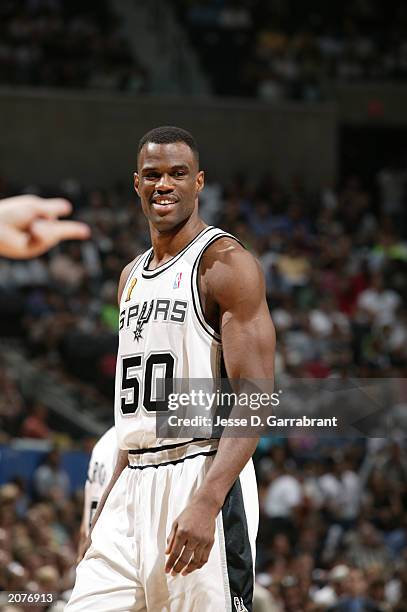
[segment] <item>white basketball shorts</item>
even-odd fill
[[[124,469],[109,496],[92,534],[92,544],[77,568],[76,581],[66,612],[235,612],[252,611],[252,602],[256,537],[258,524],[258,499],[256,482],[252,460],[247,464],[226,498],[223,508],[217,517],[215,539],[208,561],[203,567],[186,576],[166,574],[164,570],[166,541],[174,521],[185,508],[194,493],[198,489],[214,458],[219,441],[204,440],[129,453],[129,466]]]

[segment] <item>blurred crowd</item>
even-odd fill
[[[262,440],[255,456],[260,498],[260,515],[254,612],[405,612],[407,608],[407,452],[405,441],[379,438],[354,442],[304,438]],[[74,582],[74,568],[83,500],[81,490],[70,496],[68,475],[61,466],[59,452],[53,448],[35,470],[31,483],[17,478],[0,487],[0,611],[5,612],[32,610],[30,607],[7,607],[1,590],[55,594],[53,606],[35,606],[34,610],[62,611]]]
[[[0,84],[82,88],[143,92],[147,86],[147,73],[131,52],[127,40],[122,34],[118,20],[109,8],[109,3],[105,0],[94,3],[87,3],[76,0],[6,0],[0,3]]]
[[[381,169],[374,185],[365,185],[357,175],[345,178],[339,186],[325,185],[311,194],[297,176],[285,187],[271,175],[254,184],[242,174],[223,184],[209,181],[201,197],[203,219],[234,234],[259,257],[266,276],[267,296],[277,332],[276,375],[318,379],[341,378],[405,378],[407,363],[407,295],[406,172],[394,166]],[[256,612],[404,612],[407,608],[406,506],[407,502],[407,449],[399,431],[393,431],[388,439],[278,438],[263,438],[256,455],[261,507],[260,533],[258,538]],[[88,222],[93,231],[90,242],[62,244],[36,261],[0,261],[0,335],[5,343],[12,341],[31,360],[83,390],[112,398],[118,318],[116,295],[118,278],[124,265],[149,246],[149,233],[136,197],[128,186],[117,185],[105,190],[87,190],[71,178],[54,189],[37,188],[41,195],[64,194],[74,203],[75,216]],[[55,591],[62,595],[71,587],[82,500],[79,494],[72,497],[56,453],[51,452],[29,483],[18,479],[0,487],[0,587],[9,590]],[[3,442],[19,436],[43,440],[53,439],[52,406],[46,406],[41,395],[28,398],[4,356],[0,366],[0,422]],[[401,412],[407,408],[407,388],[399,383],[397,402]],[[0,180],[0,195],[7,196],[22,189]]]
[[[285,99],[315,101],[329,97],[332,82],[359,82],[369,80],[405,80],[407,73],[407,45],[404,34],[407,23],[407,11],[405,3],[394,0],[387,2],[356,0],[352,3],[316,1],[310,4],[290,0],[271,2],[264,0],[176,0],[173,4],[178,19],[196,50],[215,94],[256,97],[271,102]],[[4,0],[0,6],[0,84],[25,85],[145,92],[151,89],[148,68],[140,64],[122,31],[120,22],[108,0],[90,4],[73,0]],[[156,9],[160,15],[160,0],[156,0]]]
[[[82,490],[73,496],[69,495],[69,477],[60,465],[60,456],[56,449],[50,451],[34,473],[32,482],[28,483],[20,478],[16,478],[0,487],[0,610],[4,612],[37,610],[37,612],[48,610],[55,612],[62,612],[75,578],[75,564],[83,500]],[[7,605],[7,595],[1,591],[46,594],[53,594],[53,605]]]
[[[259,611],[270,612],[315,612],[319,611],[340,612],[401,612],[407,609],[407,542],[406,538],[407,470],[407,455],[404,441],[390,441],[379,438],[351,443],[343,441],[294,438],[290,440],[268,440],[269,449],[263,438],[258,454],[257,469],[261,508],[258,544],[257,572]]]
[[[357,0],[351,3],[344,3],[337,0],[328,3],[320,1],[308,3],[289,0],[270,2],[263,0],[177,0],[178,14],[186,27],[217,93],[225,95],[249,95],[272,101],[284,98],[314,101],[323,98],[327,81],[402,80],[407,76],[407,45],[404,34],[407,21],[407,12],[405,3],[392,0],[388,2]]]

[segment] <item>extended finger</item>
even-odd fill
[[[206,556],[205,551],[206,547],[202,545],[196,548],[188,564],[184,568],[181,572],[181,575],[185,576],[197,569],[201,568],[204,564],[208,558],[209,552]]]
[[[72,207],[71,203],[67,200],[63,198],[50,198],[46,199],[38,198],[33,204],[37,215],[46,218],[51,219],[55,219],[61,216],[69,215],[72,211]]]
[[[176,533],[177,529],[177,522],[174,522],[171,529],[169,536],[167,538],[167,547],[165,553],[165,554],[169,554],[171,551]]]
[[[176,574],[181,573],[191,560],[193,556],[195,550],[192,546],[188,544],[184,548],[181,554],[176,561],[171,571],[172,575]]]
[[[74,221],[44,220],[35,220],[30,227],[30,231],[33,238],[40,241],[45,245],[51,246],[55,245],[64,240],[83,240],[89,238],[90,234],[90,228],[85,223]]]
[[[180,556],[186,543],[186,537],[179,534],[179,531],[178,531],[173,542],[170,553],[165,565],[165,573],[169,573],[172,569],[177,560]]]

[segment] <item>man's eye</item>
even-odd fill
[[[186,173],[184,171],[178,170],[180,171],[177,171],[173,174],[177,177],[181,177],[185,176]]]
[[[150,180],[158,178],[158,174],[154,173],[151,173],[144,175],[144,178],[148,180]]]

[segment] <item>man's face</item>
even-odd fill
[[[204,184],[204,174],[199,170],[197,161],[192,151],[186,143],[178,142],[169,144],[146,143],[140,153],[138,163],[138,171],[134,176],[135,189],[141,200],[143,211],[149,222],[160,232],[168,232],[185,222],[192,214],[197,205],[197,197]]]

